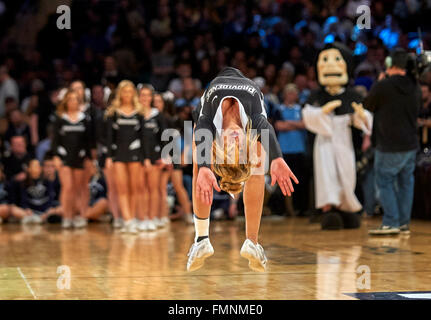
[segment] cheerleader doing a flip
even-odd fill
[[[187,271],[194,271],[203,266],[205,259],[213,255],[214,251],[209,239],[209,218],[213,195],[213,188],[219,191],[223,190],[233,195],[243,192],[246,226],[246,239],[240,251],[241,256],[248,259],[251,270],[262,272],[266,270],[267,259],[262,246],[257,242],[263,205],[265,182],[263,167],[269,166],[272,186],[278,183],[284,195],[290,195],[294,190],[291,179],[298,184],[298,180],[283,159],[279,144],[273,128],[267,119],[262,93],[256,84],[236,69],[228,67],[221,71],[208,87],[201,98],[200,105],[194,110],[193,119],[195,123],[193,139],[193,200],[195,235],[195,240],[188,253]],[[220,177],[220,188],[218,183],[214,172]],[[264,159],[270,159],[267,164]]]

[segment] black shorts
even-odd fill
[[[87,158],[83,157],[83,158],[75,156],[76,157],[70,156],[62,157],[61,155],[60,157],[63,163],[63,165],[74,169],[83,169],[84,167],[84,160]]]
[[[116,152],[113,157],[113,162],[122,162],[126,163],[133,162],[143,162],[143,156],[141,150],[137,149],[139,150],[128,150],[128,152],[122,152],[124,153],[118,152],[119,153]]]
[[[107,154],[105,153],[101,153],[103,154],[98,155],[98,160],[97,158],[99,168],[104,169],[105,167],[106,160],[107,158]]]
[[[157,145],[158,146],[154,146],[153,150],[151,150],[150,154],[148,156],[149,159],[153,165],[156,164],[157,161],[161,159],[161,147]]]

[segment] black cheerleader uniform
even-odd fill
[[[120,111],[116,111],[112,116],[107,116],[107,137],[106,137],[108,152],[107,156],[111,158],[115,162],[143,162],[143,142],[142,144],[143,137],[142,128],[143,116],[136,111],[130,115],[126,115]]]
[[[204,93],[197,108],[192,113],[194,122],[196,126],[194,131],[196,132],[201,129],[208,129],[212,134],[214,140],[216,135],[221,133],[223,120],[222,107],[222,103],[225,98],[233,98],[237,100],[239,105],[239,110],[242,126],[245,129],[249,120],[253,121],[251,129],[255,129],[259,135],[262,129],[269,131],[269,138],[268,145],[262,145],[269,156],[270,161],[283,156],[274,130],[272,126],[268,121],[264,101],[264,97],[256,83],[246,77],[237,69],[230,67],[225,67],[210,84]],[[211,158],[203,154],[203,160],[198,163],[199,168],[203,166],[210,167],[211,163],[207,160]],[[202,138],[203,141],[195,141],[197,147],[202,143],[213,143]],[[211,145],[208,145],[204,150],[212,150]]]
[[[91,158],[91,150],[93,147],[93,140],[91,136],[91,125],[90,120],[86,114],[82,112],[80,112],[76,121],[71,121],[67,114],[57,116],[54,125],[54,138],[52,142],[52,151],[62,159],[64,165],[72,168],[83,169],[84,158]]]
[[[161,159],[161,153],[163,148],[166,143],[161,139],[162,133],[166,128],[166,122],[164,116],[156,108],[152,108],[150,116],[148,119],[143,118],[143,130],[144,158],[150,160],[152,164],[155,164],[157,160]]]

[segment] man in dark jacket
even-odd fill
[[[369,231],[370,234],[386,234],[409,233],[409,227],[414,191],[414,176],[415,160],[418,147],[417,129],[416,124],[421,102],[421,95],[420,88],[413,77],[407,73],[407,69],[409,61],[408,55],[403,49],[396,49],[387,60],[386,77],[378,82],[372,87],[368,96],[364,102],[365,107],[375,113],[373,132],[373,139],[376,147],[375,160],[376,183],[379,190],[379,198],[384,211],[383,221],[381,227]]]

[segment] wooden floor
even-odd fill
[[[106,224],[92,224],[85,230],[64,231],[57,225],[25,227],[9,224],[0,225],[0,299],[355,299],[345,293],[395,291],[431,291],[431,222],[413,221],[411,236],[368,237],[367,228],[379,224],[380,219],[364,220],[362,228],[357,230],[321,231],[318,224],[310,224],[308,219],[271,217],[262,221],[260,242],[265,249],[269,261],[268,272],[256,273],[248,269],[247,261],[239,256],[239,251],[244,239],[244,221],[226,222],[211,222],[210,238],[216,252],[201,269],[192,273],[185,272],[188,251],[194,235],[194,228],[182,222],[175,222],[167,229],[150,234],[146,233],[137,236],[125,235],[115,232]],[[370,270],[370,290],[360,288],[367,282],[361,281],[357,268],[362,265]],[[59,276],[66,275],[59,266],[70,267],[70,289],[64,288],[68,282]]]

